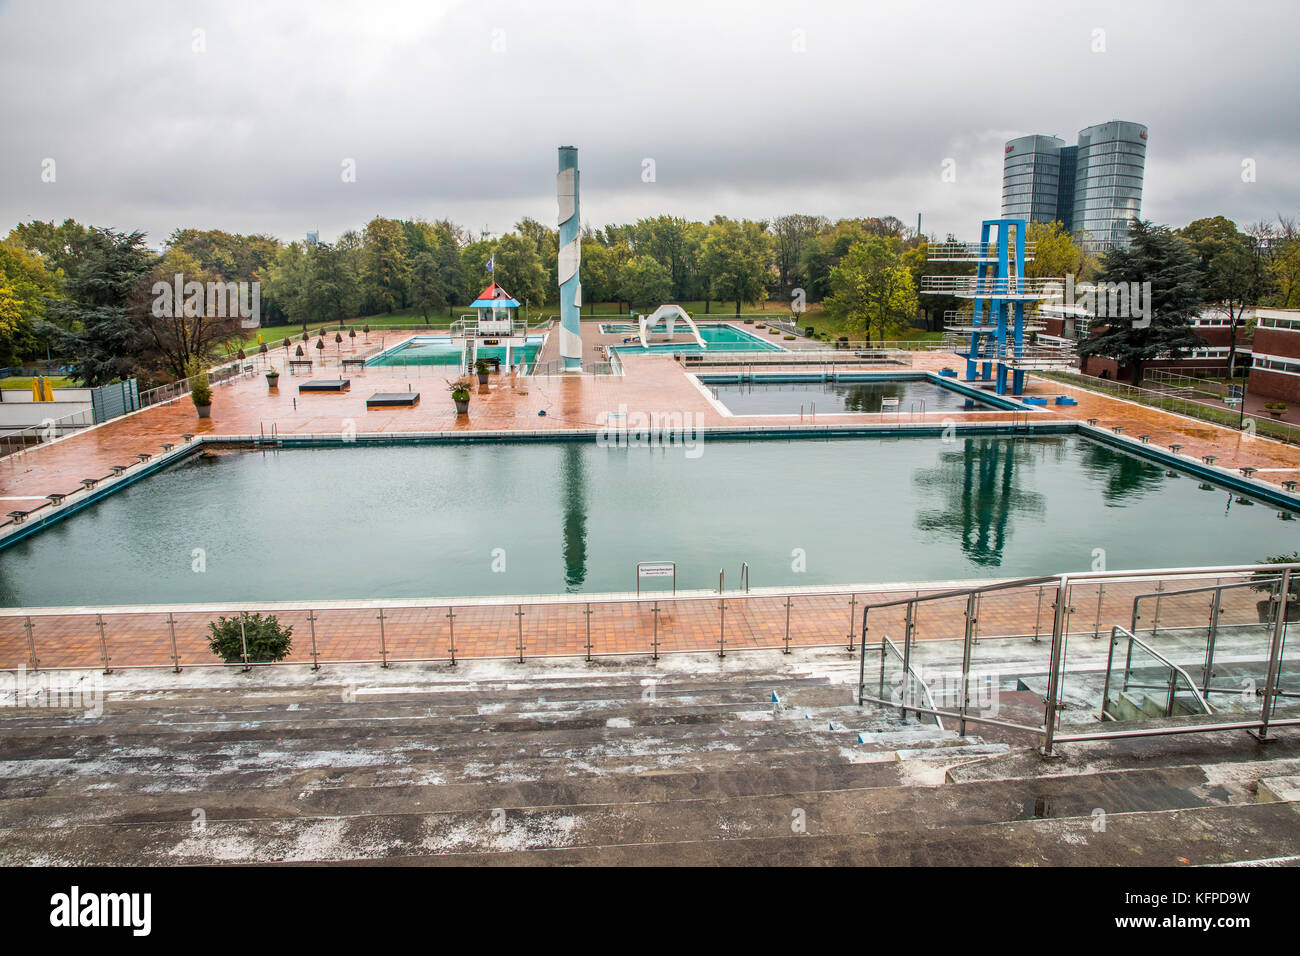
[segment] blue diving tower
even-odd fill
[[[971,302],[969,309],[946,313],[945,331],[956,335],[961,344],[953,351],[966,360],[966,382],[991,382],[997,395],[1007,395],[1009,372],[1011,393],[1016,396],[1023,394],[1026,369],[1073,364],[1075,359],[1070,349],[1026,346],[1025,335],[1044,328],[1033,316],[1026,322],[1025,304],[1061,296],[1062,279],[1025,278],[1024,267],[1033,257],[1033,244],[1026,244],[1026,219],[984,219],[979,243],[952,241],[928,244],[927,262],[973,263],[976,268],[975,275],[922,277],[920,293],[954,296]]]

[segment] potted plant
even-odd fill
[[[1280,418],[1287,409],[1287,404],[1280,402],[1265,403],[1264,407],[1273,418]]]
[[[485,358],[480,358],[475,361],[474,366],[477,376],[479,384],[483,386],[487,385],[489,380],[489,374],[492,367],[491,361]]]
[[[199,418],[210,418],[212,391],[206,372],[201,362],[197,357],[192,357],[186,365],[187,378],[190,382],[190,394]]]
[[[273,367],[266,372],[266,379],[270,389],[275,389],[278,387],[279,371]]]
[[[468,407],[473,383],[469,379],[463,377],[448,381],[450,391],[457,410],[457,415],[464,415],[468,413]]]
[[[264,619],[260,613],[249,614],[245,612],[233,618],[219,617],[217,621],[209,623],[211,635],[209,646],[211,651],[228,663],[268,663],[283,660],[290,652],[293,627],[280,625],[275,615],[268,615]]]

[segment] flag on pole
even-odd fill
[[[494,273],[494,253],[489,259],[486,267],[488,272]]]

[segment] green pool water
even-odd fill
[[[783,347],[725,323],[697,324],[700,334],[706,345],[704,350],[696,343],[654,344],[644,347],[639,344],[639,328],[635,325],[607,324],[602,327],[602,331],[625,334],[632,342],[614,346],[622,354],[670,353],[699,354],[705,351],[724,352],[747,351],[760,352],[784,351]],[[679,321],[674,329],[676,334],[689,334],[689,326]],[[663,335],[666,329],[661,325],[657,334]]]
[[[1026,575],[1090,568],[1099,547],[1109,569],[1243,562],[1300,548],[1300,522],[1281,519],[1277,509],[1078,436],[1029,438],[865,438],[822,440],[705,441],[695,458],[679,447],[604,447],[592,442],[351,447],[228,453],[189,460],[139,482],[0,552],[0,602],[7,606],[423,597],[633,590],[637,561],[676,560],[679,589],[715,587],[720,567],[735,581],[742,561],[749,562],[752,586],[793,586]],[[205,571],[194,571],[196,548],[204,555]],[[807,571],[794,570],[802,553]]]

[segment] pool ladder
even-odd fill
[[[749,567],[747,562],[742,562],[740,574],[740,589],[747,593],[749,592]],[[721,568],[719,572],[719,578],[718,595],[725,593],[725,568]]]

